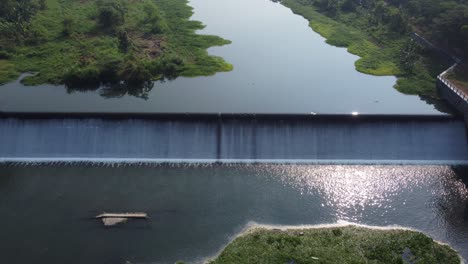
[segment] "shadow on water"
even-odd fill
[[[453,115],[459,115],[459,113],[456,109],[451,106],[444,100],[440,98],[431,97],[429,96],[419,95],[420,99],[430,105],[432,105],[435,107],[434,108],[443,113],[445,113]]]
[[[72,94],[76,92],[97,92],[101,96],[105,98],[120,98],[126,96],[131,96],[142,99],[147,100],[150,92],[154,87],[155,83],[152,81],[146,81],[141,83],[129,83],[123,82],[111,83],[103,85],[99,84],[91,84],[71,86],[66,86],[67,92],[68,94]]]
[[[178,77],[178,73],[165,73],[161,78],[156,81],[151,80],[141,81],[122,81],[100,82],[80,82],[73,84],[66,84],[65,87],[68,94],[72,94],[76,92],[97,92],[101,96],[108,99],[113,98],[121,98],[125,96],[130,96],[142,99],[147,100],[149,99],[149,95],[156,83],[162,83],[174,80]]]
[[[468,187],[468,166],[455,166],[452,168],[455,173],[457,178],[460,180]]]

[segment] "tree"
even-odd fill
[[[145,1],[145,6],[144,10],[145,14],[142,21],[142,25],[145,29],[145,31],[150,33],[157,34],[161,33],[164,31],[164,27],[163,20],[160,14],[160,12],[158,8],[154,3],[153,1]]]
[[[412,73],[414,69],[416,63],[419,57],[419,47],[415,42],[414,40],[410,39],[405,44],[403,48],[400,53],[400,64],[404,71],[408,73]]]
[[[125,20],[126,7],[124,3],[120,1],[112,1],[109,0],[105,1],[98,1],[98,19],[100,25],[106,28],[114,28],[120,25],[124,24]]]
[[[0,6],[1,21],[5,22],[10,23],[14,25],[16,29],[18,34],[24,37],[30,24],[31,19],[36,13],[39,7],[36,1],[30,0],[2,0]]]
[[[128,52],[130,47],[131,47],[131,42],[128,36],[127,32],[122,30],[117,33],[117,37],[119,42],[119,48],[121,52],[126,53]]]
[[[74,20],[70,17],[65,17],[62,22],[63,28],[62,33],[64,34],[62,35],[68,36],[72,33],[73,21]]]

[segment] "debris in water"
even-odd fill
[[[128,218],[103,218],[101,219],[105,227],[106,226],[113,226],[118,224],[127,222]]]
[[[145,213],[141,213],[137,212],[139,213],[103,213],[96,216],[94,217],[97,219],[101,219],[105,227],[106,226],[114,226],[118,224],[127,222],[130,219],[149,219],[148,215]]]

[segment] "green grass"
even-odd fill
[[[22,81],[28,85],[36,85],[45,83],[62,84],[69,78],[75,77],[84,79],[89,78],[93,80],[111,66],[118,66],[117,77],[122,79],[126,68],[150,71],[149,79],[155,80],[162,77],[168,62],[179,61],[177,65],[171,64],[175,69],[177,75],[189,76],[212,75],[219,71],[231,71],[233,66],[217,56],[210,56],[207,52],[207,48],[231,43],[219,37],[196,34],[196,30],[203,29],[203,25],[199,22],[190,20],[193,12],[187,0],[125,0],[127,11],[125,15],[125,23],[112,30],[103,28],[97,21],[98,7],[95,0],[47,0],[47,9],[39,11],[33,18],[30,31],[35,33],[35,37],[33,42],[26,40],[20,43],[11,44],[9,39],[0,39],[0,48],[8,51],[8,60],[0,60],[0,84],[13,80],[18,77],[21,72],[37,72],[38,74],[26,78]],[[160,24],[161,31],[156,33],[150,32],[151,25],[143,25],[142,21],[148,1],[155,5],[160,17]],[[116,31],[126,31],[132,44],[130,52],[123,52],[120,48]],[[69,34],[64,34],[64,18],[72,21]]]
[[[188,1],[184,0],[156,0],[157,5],[163,10],[163,15],[167,22],[169,28],[168,39],[169,46],[167,52],[181,56],[185,59],[187,63],[182,73],[183,76],[192,77],[202,75],[211,75],[221,71],[230,71],[234,68],[231,64],[227,63],[220,57],[208,55],[207,49],[214,46],[220,46],[232,43],[217,36],[203,35],[196,34],[195,31],[205,28],[201,22],[189,20],[193,13],[192,8],[187,5]]]
[[[460,264],[461,260],[456,252],[448,246],[434,242],[431,238],[419,232],[403,230],[378,230],[351,226],[345,227],[296,230],[272,230],[260,228],[255,228],[242,235],[229,244],[219,256],[209,264],[274,263],[324,263],[349,264],[353,263],[394,264],[414,263],[419,264]]]
[[[430,54],[425,54],[425,56],[419,56],[412,72],[405,71],[400,65],[400,51],[404,46],[410,37],[405,35],[392,34],[381,29],[377,29],[369,30],[367,23],[364,18],[355,13],[348,13],[332,18],[322,13],[315,7],[300,0],[283,0],[282,4],[288,7],[295,13],[302,16],[310,21],[310,27],[315,31],[325,38],[328,44],[340,47],[346,47],[350,53],[362,57],[355,62],[355,67],[359,72],[379,76],[397,76],[398,80],[395,86],[396,89],[406,94],[415,94],[437,98],[436,83],[436,76],[448,66],[440,62]]]

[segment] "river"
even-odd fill
[[[215,254],[250,222],[279,225],[309,225],[334,223],[342,221],[379,226],[398,225],[415,228],[451,245],[468,259],[468,190],[466,186],[466,170],[439,166],[369,166],[245,165],[158,165],[147,167],[94,168],[90,167],[0,167],[0,203],[2,234],[0,245],[2,259],[10,263],[100,263],[173,263],[178,260],[197,262]],[[115,228],[106,228],[93,217],[103,211],[145,211],[152,218],[147,221],[132,221]]]
[[[441,114],[434,107],[421,100],[418,96],[403,95],[393,88],[396,81],[396,77],[379,77],[362,74],[355,70],[354,64],[358,57],[349,53],[343,48],[338,48],[326,44],[324,39],[310,28],[307,21],[279,3],[274,3],[268,0],[191,0],[190,5],[194,7],[194,20],[201,21],[208,26],[200,33],[218,35],[233,42],[229,45],[209,49],[209,53],[222,57],[234,66],[233,72],[221,73],[207,77],[181,78],[163,83],[157,82],[146,100],[127,95],[117,98],[100,97],[99,92],[69,92],[62,86],[43,85],[32,87],[25,87],[17,81],[0,87],[0,111],[113,112],[166,112],[281,113],[346,113],[357,112],[375,114]]]
[[[64,163],[46,166],[34,164],[29,158],[123,158],[159,157],[212,159],[212,153],[238,159],[292,155],[290,147],[305,150],[304,158],[316,157],[314,149],[286,128],[274,131],[263,129],[265,142],[256,139],[248,128],[236,133],[241,127],[219,130],[221,137],[212,136],[201,126],[197,129],[179,127],[175,123],[162,130],[155,122],[123,120],[116,129],[101,120],[50,120],[22,122],[15,119],[3,119],[0,128],[2,140],[1,158],[20,158],[22,163],[0,164],[1,259],[9,263],[100,263],[173,263],[180,260],[196,264],[215,254],[250,223],[281,225],[310,225],[348,222],[367,225],[412,227],[454,247],[468,259],[468,175],[467,168],[429,165],[402,166],[382,165],[167,164],[144,165],[111,163],[104,167]],[[357,57],[340,48],[330,46],[308,27],[308,22],[280,4],[265,0],[190,0],[195,12],[194,18],[208,25],[203,33],[214,34],[233,41],[230,45],[210,49],[211,54],[221,56],[234,65],[234,71],[207,77],[183,78],[156,84],[146,101],[135,97],[105,98],[97,92],[79,92],[68,94],[65,87],[46,85],[26,88],[17,81],[0,87],[0,111],[103,112],[299,113],[442,114],[416,96],[403,95],[394,89],[395,77],[377,77],[359,73],[353,68]],[[446,153],[449,160],[466,159],[466,147],[455,147],[466,142],[463,124],[455,120],[450,127],[440,124],[436,130],[404,123],[406,133],[400,134],[399,126],[380,124],[380,131],[366,126],[357,139],[343,126],[331,132],[332,126],[325,126],[317,140],[318,151],[337,147],[331,158],[351,159],[357,156],[349,146],[355,146],[365,158],[408,160],[412,158],[434,160],[437,155]],[[149,221],[131,221],[115,228],[106,228],[93,217],[103,211],[114,212],[139,211],[149,213]],[[230,133],[249,139],[228,141]],[[257,142],[261,151],[250,151],[251,142]],[[209,150],[196,152],[194,146],[202,146]],[[215,150],[208,142],[222,143]],[[385,144],[372,141],[383,137]],[[190,131],[192,138],[180,133]],[[160,140],[152,145],[158,133]]]

